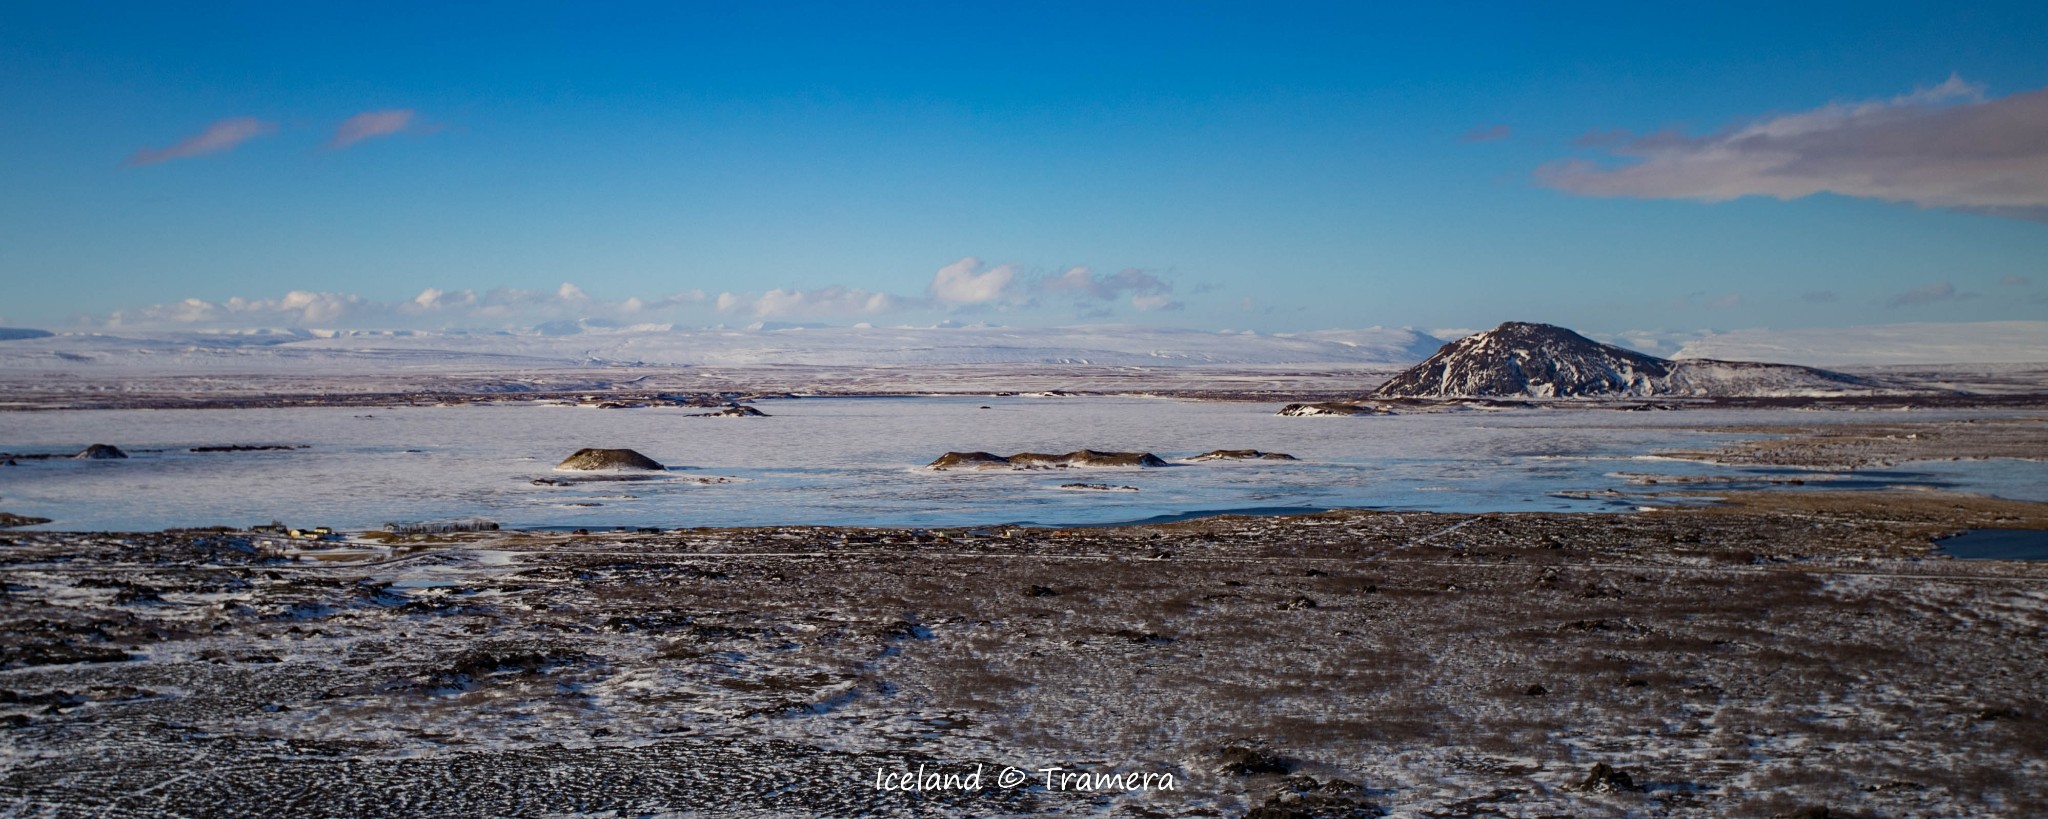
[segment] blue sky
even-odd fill
[[[0,8],[0,324],[43,327],[500,326],[577,317],[696,326],[764,321],[1047,324],[1123,322],[1278,331],[1360,326],[1480,327],[1511,319],[1552,321],[1592,332],[2048,318],[2048,4],[1302,4],[1285,7],[1196,4],[911,4],[533,5],[9,3]]]

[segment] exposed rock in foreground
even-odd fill
[[[1335,512],[1296,518],[1229,516],[1141,527],[833,528],[446,532],[387,538],[412,558],[301,562],[258,554],[253,533],[207,530],[119,535],[11,530],[0,642],[0,729],[12,749],[0,803],[51,806],[62,815],[301,815],[386,815],[416,804],[472,816],[665,812],[709,816],[1140,816],[1247,816],[1777,816],[1812,804],[1854,816],[2048,816],[2048,795],[2026,771],[2048,729],[2040,686],[2048,656],[2035,648],[2048,564],[1939,559],[1927,539],[1966,527],[2048,527],[2044,506],[1938,492],[1723,492],[1727,505],[1616,513]],[[1085,771],[1177,774],[1172,792],[994,787],[993,774],[1012,762],[1071,758]],[[877,790],[874,771],[962,773],[986,762],[981,790]],[[1074,731],[1083,721],[1170,711],[1174,731]]]
[[[1188,458],[1189,461],[1227,460],[1278,460],[1293,461],[1298,459],[1289,454],[1273,452],[1264,452],[1254,449],[1222,450],[1218,449]]]
[[[1288,404],[1275,414],[1282,416],[1299,417],[1340,417],[1374,415],[1391,415],[1395,414],[1391,408],[1383,404],[1358,404],[1338,402],[1324,402],[1320,403],[1302,403]]]
[[[621,470],[662,471],[666,469],[664,465],[631,449],[584,448],[574,453],[559,464],[555,469],[584,471]]]
[[[1680,396],[1703,397],[1802,396],[1871,393],[1880,385],[1859,377],[1804,366],[1702,359],[1665,359],[1594,341],[1565,328],[1540,323],[1506,322],[1496,328],[1446,344],[1430,358],[1384,383],[1374,395],[1391,398],[1438,398],[1496,396],[1524,396],[1537,398]]]
[[[734,404],[716,412],[695,414],[690,417],[717,418],[764,417],[769,417],[768,414],[750,406]]]
[[[95,443],[72,457],[79,459],[124,459],[130,456],[115,446]]]
[[[1038,453],[1021,453],[1007,457],[979,451],[967,452],[947,452],[927,466],[932,469],[940,470],[964,468],[979,469],[1005,468],[1022,469],[1129,467],[1163,467],[1169,464],[1151,453],[1120,452],[1105,452],[1085,449],[1058,455]]]

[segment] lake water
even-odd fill
[[[1811,487],[1929,486],[2040,500],[2048,481],[2048,464],[2009,461],[1948,463],[1831,475],[1735,469],[1657,457],[1661,450],[1714,447],[1729,436],[1678,428],[1719,424],[1867,422],[1874,414],[1722,410],[1641,413],[1569,409],[1459,412],[1354,418],[1277,418],[1277,404],[1193,402],[1143,398],[893,397],[763,401],[768,418],[694,418],[678,407],[612,410],[519,403],[380,409],[131,410],[0,413],[0,452],[71,452],[93,443],[116,444],[132,456],[122,461],[41,460],[0,468],[0,511],[51,518],[54,530],[136,530],[270,521],[349,528],[481,516],[514,527],[714,526],[784,524],[902,525],[1089,524],[1223,510],[1359,507],[1452,511],[1595,510],[1633,507],[1641,498],[1576,494],[1674,489],[1670,479],[1724,478],[1737,483],[1803,476]],[[1294,454],[1300,462],[1210,462],[1158,468],[1013,472],[929,471],[921,467],[947,450],[1063,452],[1081,448],[1148,451],[1172,460],[1213,449],[1253,448]],[[629,447],[676,468],[651,480],[537,486],[532,479],[584,477],[552,470],[556,462],[581,447]],[[287,451],[192,453],[191,446],[308,445]],[[1137,487],[1137,492],[1092,492],[1060,488],[1075,481]],[[1632,485],[1622,473],[1664,475],[1657,486]],[[1915,412],[1915,420],[1970,414]]]

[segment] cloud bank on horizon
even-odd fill
[[[1825,193],[2048,222],[2048,88],[1987,100],[1984,87],[1952,75],[1944,83],[1887,100],[1830,104],[1809,111],[1762,118],[1699,137],[1668,129],[1640,136],[1623,131],[1589,133],[1578,140],[1580,147],[1599,149],[1624,162],[1612,167],[1581,158],[1544,165],[1536,174],[1543,184],[1579,195],[1720,202],[1747,196],[1795,199]]]
[[[1173,297],[1173,284],[1147,271],[1132,268],[1105,275],[1078,265],[1053,274],[1033,274],[1014,264],[988,266],[975,257],[965,257],[936,270],[924,295],[910,296],[837,285],[810,289],[776,288],[760,293],[726,291],[713,296],[697,288],[650,298],[596,299],[569,281],[552,290],[499,287],[485,290],[426,288],[409,300],[379,300],[352,293],[293,290],[280,297],[232,297],[218,301],[196,298],[117,311],[104,317],[82,317],[77,324],[84,328],[127,329],[379,328],[384,329],[506,328],[550,321],[592,319],[610,322],[658,322],[679,308],[702,305],[719,316],[759,320],[840,319],[914,313],[960,315],[1033,312],[1053,301],[1069,302],[1077,318],[1107,318],[1121,305],[1137,313],[1183,309]]]

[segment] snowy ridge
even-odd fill
[[[1673,357],[1679,360],[1702,358],[1777,361],[1817,366],[1873,366],[1902,365],[2048,363],[2048,321],[1997,321],[1966,323],[1914,323],[1821,329],[1750,329],[1713,333],[1684,343]]]
[[[1880,386],[1864,378],[1799,366],[1701,359],[1669,360],[1594,341],[1564,328],[1537,323],[1511,322],[1445,345],[1427,360],[1387,381],[1376,393],[1382,397],[1426,398],[1504,396],[1544,398],[1679,396],[1697,397],[1802,396],[1875,392]]]

